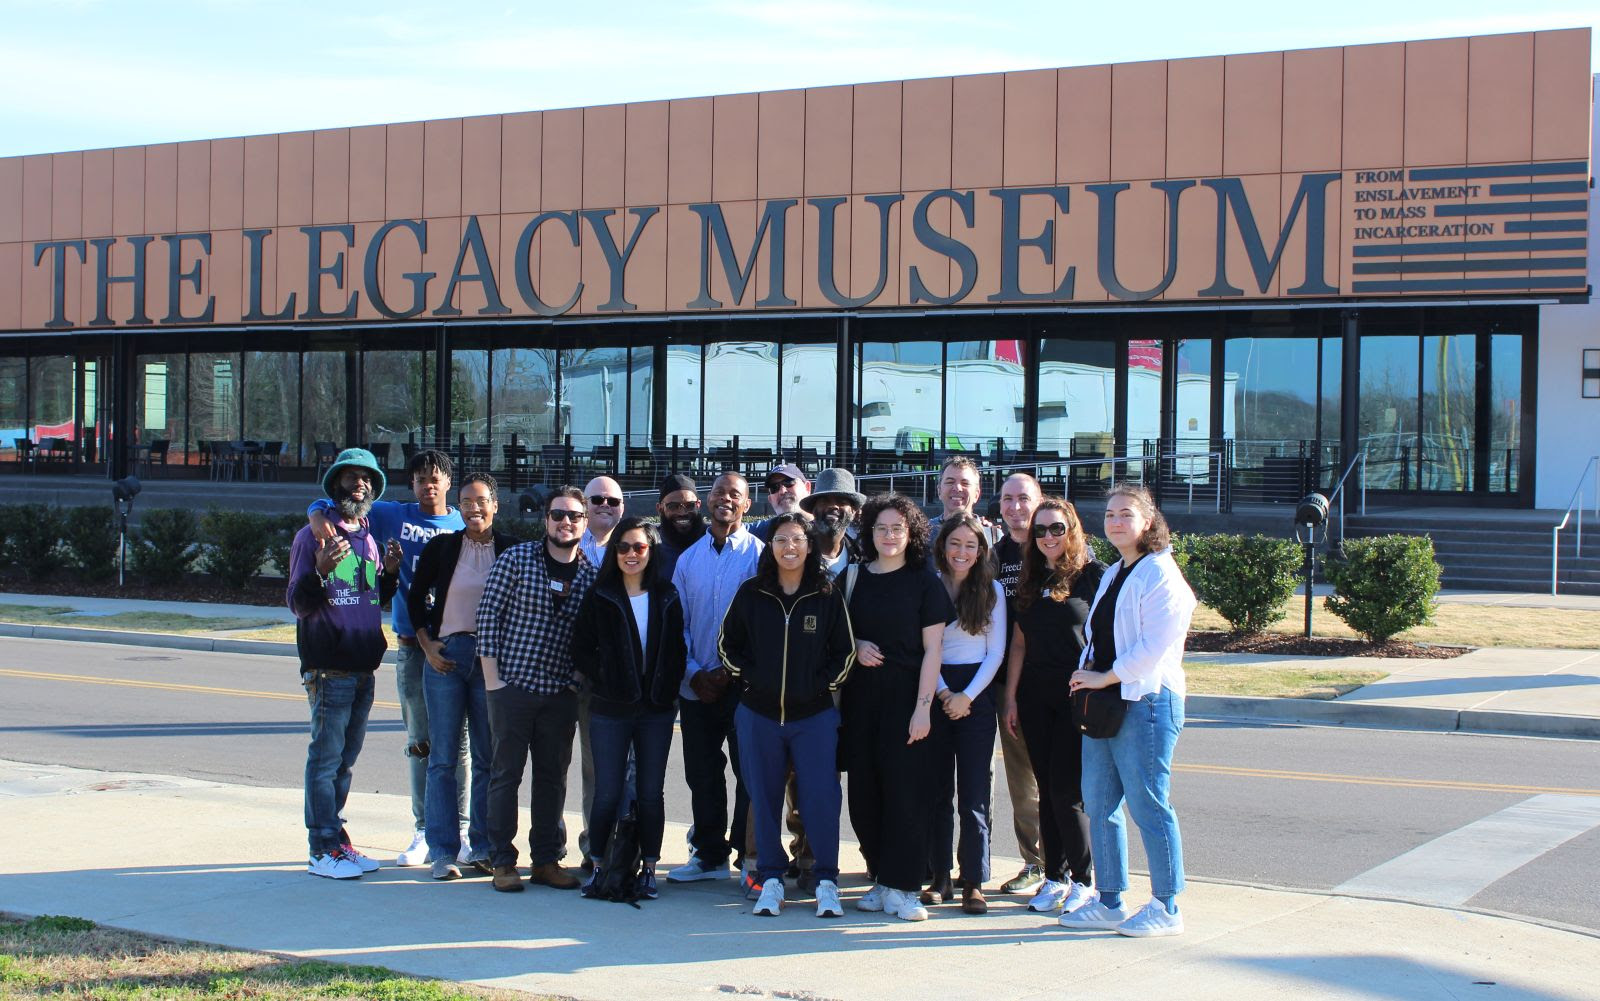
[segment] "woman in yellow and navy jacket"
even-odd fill
[[[784,899],[783,876],[789,861],[781,842],[781,822],[788,771],[795,773],[799,808],[815,859],[817,916],[842,917],[837,884],[841,790],[836,768],[839,715],[833,696],[848,675],[855,659],[855,643],[844,598],[825,569],[805,516],[794,512],[772,518],[768,545],[761,555],[755,576],[740,586],[724,618],[719,643],[721,659],[740,688],[741,700],[735,719],[742,776],[748,790],[757,843],[757,880],[763,889],[754,909],[756,915],[777,915]]]

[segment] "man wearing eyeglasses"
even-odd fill
[[[488,833],[494,889],[502,891],[521,891],[514,840],[518,824],[518,792],[530,755],[532,762],[529,882],[559,889],[577,889],[579,880],[560,865],[566,849],[562,815],[578,708],[570,651],[571,636],[579,605],[596,577],[596,568],[577,546],[587,521],[585,493],[564,485],[545,500],[545,541],[524,543],[508,550],[492,564],[476,614],[479,653],[486,691],[493,747],[488,795]]]
[[[811,493],[811,485],[800,468],[793,464],[785,463],[774,467],[764,481],[770,517],[751,530],[764,545],[769,544],[771,518],[802,510],[801,501]]]
[[[615,525],[621,520],[624,504],[623,494],[617,481],[608,476],[599,476],[589,481],[584,491],[587,502],[588,524],[578,544],[591,564],[598,568]]]

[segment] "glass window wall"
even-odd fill
[[[666,405],[667,423],[664,430],[665,440],[669,446],[676,440],[681,447],[698,448],[702,440],[701,404],[703,384],[702,371],[702,347],[692,343],[671,343],[666,348]]]
[[[1140,456],[1157,451],[1156,443],[1161,436],[1163,353],[1163,341],[1153,340],[1130,340],[1127,345],[1128,387],[1127,418],[1127,455]]]
[[[342,351],[311,351],[302,355],[301,427],[298,445],[298,455],[302,465],[316,465],[316,447],[319,442],[333,445],[336,451],[347,445],[347,408],[346,353]]]
[[[450,399],[451,436],[453,441],[465,433],[469,441],[484,441],[488,432],[490,394],[489,389],[489,352],[485,350],[457,348],[450,351],[451,394]]]
[[[559,416],[556,397],[556,368],[559,353],[554,349],[532,348],[504,348],[493,351],[489,374],[491,386],[487,423],[473,429],[451,428],[457,437],[465,429],[468,442],[495,445],[507,444],[515,434],[519,444],[534,446],[559,440],[563,427],[573,427],[575,409],[570,399],[561,400]],[[589,448],[594,441],[574,437],[575,447]]]
[[[781,391],[781,433],[786,446],[793,447],[798,438],[801,448],[825,454],[836,433],[837,387],[837,348],[833,339],[817,343],[785,343],[783,350],[783,369]]]
[[[626,437],[628,409],[629,371],[628,347],[619,346],[569,349],[560,351],[562,411],[565,420],[564,433],[570,434],[575,449],[610,448],[614,436]]]
[[[30,438],[27,417],[27,358],[14,357],[0,357],[0,450],[15,453],[17,439]]]
[[[775,449],[777,444],[777,416],[778,384],[777,345],[771,342],[743,341],[712,342],[705,346],[704,436],[708,447],[731,445],[734,437],[738,436],[741,449]]]
[[[363,387],[363,428],[361,437],[390,468],[401,469],[405,464],[404,444],[422,442],[428,439],[425,429],[428,419],[428,385],[431,375],[427,353],[419,350],[367,350],[362,357]]]
[[[1017,340],[954,341],[946,345],[945,382],[945,436],[948,447],[991,454],[1000,442],[1012,449],[1021,445],[1026,391],[1021,342]]]
[[[1523,337],[1518,334],[1495,334],[1490,337],[1491,398],[1483,404],[1488,408],[1489,428],[1486,488],[1493,493],[1514,493],[1519,489],[1521,456],[1521,396]]]
[[[186,408],[186,356],[182,353],[137,356],[135,363],[135,418],[139,442],[149,444],[161,440],[168,440],[167,460],[168,464],[185,464],[199,461],[196,453],[186,447],[188,439],[185,428]]]
[[[934,445],[941,434],[943,344],[936,341],[907,341],[899,343],[865,343],[861,344],[857,422],[858,436],[869,448],[890,448],[903,451],[921,451]]]
[[[630,347],[629,374],[629,401],[628,434],[629,444],[642,447],[650,445],[653,409],[654,377],[654,348],[647,345]]]
[[[240,438],[240,356],[236,353],[195,353],[190,355],[188,388],[190,408],[189,436],[196,452],[204,452],[204,442],[230,442]]]
[[[1361,344],[1359,429],[1362,444],[1368,451],[1368,485],[1378,489],[1412,489],[1415,485],[1415,453],[1418,425],[1419,342],[1416,336],[1386,336],[1363,337]]]
[[[1476,337],[1468,334],[1423,337],[1422,382],[1422,435],[1419,462],[1420,487],[1425,490],[1459,492],[1473,489],[1476,434]]]
[[[280,456],[287,444],[295,442],[298,437],[297,419],[299,415],[299,352],[246,352],[243,357],[244,439],[262,442],[265,450]]]

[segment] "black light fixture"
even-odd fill
[[[1305,547],[1304,634],[1309,639],[1312,635],[1313,595],[1313,584],[1315,573],[1315,550],[1320,529],[1322,537],[1326,538],[1326,525],[1329,514],[1329,503],[1327,497],[1317,491],[1307,495],[1298,503],[1295,513],[1295,538]]]
[[[142,486],[137,476],[130,475],[113,482],[112,491],[119,520],[119,543],[118,578],[119,590],[124,584],[127,552],[126,543],[129,517],[135,497],[141,492]]]

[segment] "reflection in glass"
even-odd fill
[[[1007,447],[1015,448],[1021,445],[1025,402],[1025,380],[1022,362],[1022,343],[1016,340],[954,342],[946,345],[946,439],[949,446],[991,454],[1001,439]]]
[[[837,384],[837,349],[833,342],[813,344],[786,343],[783,348],[783,371],[781,391],[782,434],[787,445],[800,438],[804,448],[824,452],[835,435]]]
[[[1418,431],[1419,339],[1415,336],[1371,336],[1361,341],[1359,421],[1361,443],[1368,451],[1368,485],[1380,489],[1412,489],[1416,483],[1415,451]]]
[[[1491,398],[1485,403],[1489,410],[1488,491],[1511,493],[1518,491],[1521,454],[1521,394],[1523,337],[1519,334],[1495,334],[1490,336]]]
[[[362,434],[363,442],[389,445],[389,461],[396,469],[404,462],[404,452],[401,445],[409,441],[420,442],[428,439],[423,427],[428,423],[427,384],[430,372],[424,352],[413,350],[368,351],[363,354],[363,410],[365,422]]]
[[[1321,342],[1321,354],[1322,364],[1320,384],[1320,437],[1323,444],[1324,466],[1338,466],[1341,453],[1342,427],[1342,384],[1343,368],[1342,353],[1343,342],[1338,338],[1324,338]],[[1338,468],[1333,474],[1335,478],[1343,471]]]
[[[1472,490],[1475,442],[1476,383],[1475,378],[1476,338],[1468,333],[1444,336],[1427,336],[1423,340],[1422,391],[1422,436],[1421,489],[1458,492]]]
[[[652,427],[654,377],[653,370],[654,348],[647,345],[635,346],[630,349],[628,443],[635,446],[646,446],[650,444]]]
[[[862,343],[858,434],[872,448],[892,448],[905,451],[927,450],[941,434],[942,343],[924,341],[896,343]]]
[[[27,360],[22,357],[0,357],[0,450],[14,451],[16,438],[29,438],[27,424],[26,404]]]
[[[488,365],[489,357],[488,351],[457,349],[450,352],[451,368],[450,425],[453,437],[466,433],[468,441],[481,442],[488,431],[489,403]]]
[[[189,377],[190,437],[199,452],[201,443],[211,441],[232,441],[240,438],[240,394],[239,375],[240,359],[238,354],[195,353],[190,356]],[[342,401],[343,395],[341,391],[333,397]]]
[[[777,346],[770,342],[728,341],[705,345],[704,435],[708,446],[728,445],[737,434],[742,448],[774,448],[777,435]]]
[[[570,434],[575,448],[584,449],[610,445],[614,437],[626,433],[628,380],[628,349],[624,347],[596,347],[563,350],[560,354],[562,409],[565,418],[564,433]]]
[[[1284,500],[1301,489],[1306,471],[1299,463],[1316,463],[1315,442],[1317,436],[1318,340],[1306,338],[1247,338],[1231,338],[1225,344],[1224,410],[1232,425],[1224,430],[1235,437],[1235,465],[1242,470],[1272,470],[1262,474]]]
[[[673,343],[667,346],[666,427],[662,430],[669,446],[675,438],[680,445],[693,448],[701,444],[701,394],[702,384],[701,361],[701,347],[696,344]]]
[[[1158,452],[1157,442],[1161,434],[1163,350],[1161,340],[1129,340],[1127,348],[1128,381],[1127,426],[1127,454],[1133,457]]]
[[[506,443],[514,433],[520,443],[535,445],[557,441],[562,427],[570,426],[573,416],[570,403],[563,401],[562,408],[565,412],[558,418],[555,400],[557,352],[553,349],[501,349],[494,351],[490,405],[491,426],[487,438],[481,429],[468,432],[468,442]]]
[[[296,419],[298,415],[299,373],[299,353],[271,352],[247,352],[243,358],[244,408],[244,438],[259,441],[293,442],[297,436]]]
[[[1041,341],[1039,365],[1038,446],[1041,450],[1081,455],[1090,454],[1113,455],[1115,423],[1115,378],[1117,346],[1114,342],[1060,338]]]
[[[312,351],[302,355],[302,421],[298,448],[299,460],[302,465],[314,466],[316,462],[315,443],[328,442],[337,450],[346,446],[346,354],[341,351]],[[290,445],[291,457],[296,446]]]

